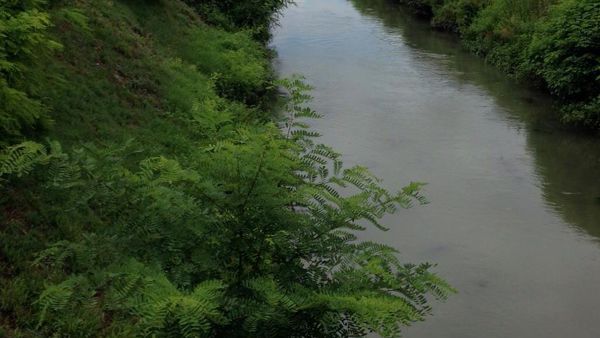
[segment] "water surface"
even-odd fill
[[[273,45],[279,53],[277,67],[283,75],[302,73],[315,88],[313,107],[326,116],[315,125],[324,134],[323,141],[343,152],[347,162],[366,165],[393,189],[411,181],[428,182],[425,193],[432,204],[401,212],[385,220],[393,228],[385,233],[371,231],[364,236],[400,249],[403,260],[416,262],[427,261],[438,263],[437,271],[459,290],[459,294],[434,307],[434,316],[405,330],[406,337],[595,337],[600,336],[600,141],[559,131],[546,117],[554,114],[553,103],[544,95],[515,82],[462,49],[454,37],[431,31],[428,26],[383,0],[297,0],[297,6],[287,9],[275,34]]]

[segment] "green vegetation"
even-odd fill
[[[292,3],[294,0],[185,0],[185,2],[196,9],[202,16],[205,21],[209,23],[230,31],[241,29],[251,30],[254,37],[262,41],[266,40],[270,35],[269,27],[274,15],[278,14],[278,9],[282,8]]]
[[[396,0],[404,3],[414,9],[418,14],[429,16],[434,27],[459,33],[469,48],[509,73],[521,78],[529,79],[545,88],[563,103],[563,121],[573,125],[596,131],[600,130],[600,49],[600,3],[595,0]]]
[[[50,24],[48,13],[39,12],[36,8],[36,2],[19,4],[15,2],[4,2],[0,3],[0,72],[1,76],[0,81],[0,129],[3,136],[0,140],[0,145],[22,135],[29,129],[44,122],[48,122],[47,110],[41,102],[27,93],[36,93],[27,78],[35,75],[28,71],[26,63],[35,61],[38,53],[47,52],[52,49],[61,46],[46,37],[44,33]]]
[[[374,332],[387,337],[398,337],[401,327],[423,319],[430,312],[429,297],[444,298],[452,289],[425,265],[400,264],[393,248],[357,240],[356,234],[370,226],[385,230],[380,220],[384,215],[423,201],[417,184],[411,184],[397,193],[388,192],[364,167],[344,168],[338,153],[317,141],[318,135],[309,129],[305,119],[320,117],[307,106],[309,88],[298,78],[274,81],[263,40],[271,18],[285,1],[193,2],[194,8],[178,0],[119,0],[37,1],[5,1],[0,4],[0,117],[2,121],[0,148],[0,337],[120,337],[143,336],[172,337],[321,337],[354,336]],[[281,118],[269,114],[274,88],[286,88]],[[248,15],[257,20],[240,20]]]

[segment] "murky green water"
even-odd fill
[[[412,180],[428,182],[426,193],[432,204],[399,213],[386,220],[394,228],[386,233],[369,232],[366,236],[397,247],[406,261],[429,261],[439,263],[437,270],[461,292],[446,303],[437,305],[433,317],[406,330],[406,337],[600,337],[600,141],[557,131],[540,117],[552,111],[552,103],[544,96],[518,84],[463,50],[453,37],[431,31],[428,26],[382,0],[297,0],[298,4],[285,12],[272,43],[279,53],[277,65],[282,74],[302,73],[315,88],[313,107],[326,116],[315,127],[325,134],[324,140],[344,153],[348,162],[366,164],[392,188]]]

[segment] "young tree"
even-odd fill
[[[94,242],[59,242],[39,255],[37,263],[71,272],[64,281],[50,287],[40,296],[40,327],[64,334],[73,322],[73,314],[81,318],[81,308],[91,308],[90,318],[98,318],[96,311],[109,314],[139,334],[162,336],[215,337],[322,337],[359,336],[374,332],[386,337],[397,337],[403,325],[422,320],[429,312],[428,295],[443,299],[452,288],[430,271],[431,265],[401,264],[393,248],[359,239],[359,233],[371,226],[384,230],[380,217],[424,200],[419,194],[420,184],[413,183],[396,194],[384,189],[379,180],[362,167],[344,168],[339,155],[329,147],[315,142],[318,135],[309,129],[305,119],[319,116],[305,105],[307,86],[296,78],[281,82],[289,90],[288,113],[280,125],[272,124],[253,126],[241,125],[231,117],[202,116],[202,127],[212,130],[213,138],[187,159],[185,168],[178,162],[161,157],[143,160],[138,171],[130,171],[118,162],[107,165],[108,158],[119,159],[114,153],[101,155],[85,153],[73,162],[80,174],[66,176],[79,182],[59,183],[69,187],[70,204],[81,205],[75,213],[91,210],[114,223],[114,227],[97,229],[86,237]],[[108,260],[99,245],[109,245],[113,254]]]

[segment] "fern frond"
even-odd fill
[[[0,180],[4,179],[5,176],[12,175],[19,177],[29,174],[35,165],[46,162],[48,160],[46,148],[41,144],[31,141],[27,141],[22,143],[9,147],[0,153]]]

